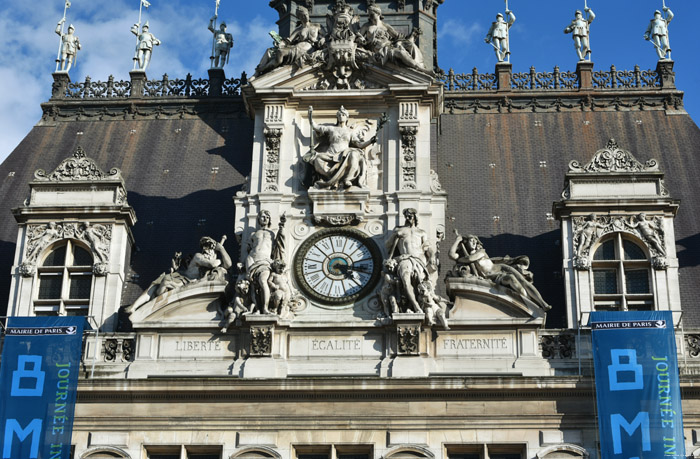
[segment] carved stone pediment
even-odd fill
[[[332,90],[344,92],[363,89],[385,89],[393,85],[430,86],[433,82],[433,78],[424,73],[411,69],[403,68],[390,64],[383,67],[368,65],[355,72],[347,88],[341,89],[335,88],[326,76],[321,64],[295,69],[290,66],[281,67],[263,75],[249,78],[250,85],[256,92],[261,89],[282,88],[298,91],[319,91]]]
[[[175,291],[166,292],[159,296],[131,311],[130,318],[134,329],[166,329],[184,327],[188,329],[199,328],[219,328],[223,318],[222,310],[225,306],[225,297],[224,293],[227,283],[203,281]]]
[[[102,181],[100,180],[122,181],[121,171],[117,168],[113,168],[107,173],[101,170],[94,160],[86,156],[82,147],[78,146],[74,154],[70,157],[63,160],[55,170],[48,174],[42,169],[38,169],[34,174],[37,181],[67,182],[80,181]]]
[[[546,314],[538,305],[526,298],[518,298],[506,288],[494,284],[487,280],[477,278],[447,277],[446,282],[447,293],[454,301],[454,306],[450,311],[450,326],[485,324],[496,325],[529,325],[537,327],[544,325]]]
[[[644,164],[639,161],[628,151],[621,149],[614,139],[610,139],[605,148],[598,150],[589,163],[582,165],[576,160],[569,162],[569,173],[622,173],[645,172],[656,172],[659,170],[657,160],[651,159]]]

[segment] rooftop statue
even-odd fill
[[[590,29],[590,25],[595,18],[595,13],[587,6],[583,9],[587,14],[587,18],[583,18],[583,14],[579,9],[575,13],[575,17],[572,21],[571,24],[564,29],[564,33],[571,33],[574,41],[575,48],[579,57],[579,61],[590,60],[591,51],[589,37]]]
[[[135,24],[131,27],[131,31],[137,38],[136,53],[134,59],[138,64],[138,68],[145,71],[149,64],[154,46],[158,46],[162,43],[153,34],[149,32],[149,25],[148,20],[143,26],[140,33],[139,30],[140,23]]]
[[[67,33],[63,33],[63,25],[65,22],[65,17],[58,22],[55,31],[61,38],[61,42],[59,56],[58,60],[59,70],[63,72],[69,72],[72,66],[77,60],[77,51],[81,49],[81,45],[78,37],[74,34],[75,28],[71,23],[68,28]]]
[[[526,256],[520,256],[513,258],[507,257],[489,257],[485,251],[483,245],[477,236],[473,235],[461,236],[455,229],[456,239],[449,252],[449,257],[457,263],[451,275],[456,277],[477,278],[489,280],[494,284],[502,286],[533,302],[545,311],[552,308],[543,298],[533,284],[533,275],[528,269],[530,259]]]
[[[255,75],[259,75],[282,65],[294,65],[297,67],[301,67],[308,62],[312,53],[317,51],[317,47],[322,45],[323,41],[320,25],[311,23],[309,13],[306,8],[299,6],[297,9],[297,16],[299,24],[288,38],[283,38],[273,32],[270,33],[274,41],[274,46],[270,48],[266,51],[256,69]]]
[[[159,276],[126,311],[130,313],[157,297],[169,291],[177,291],[201,282],[210,282],[227,283],[227,273],[232,265],[231,257],[223,246],[227,236],[222,237],[221,241],[217,242],[211,238],[205,236],[200,239],[201,252],[182,260],[182,252],[176,252],[172,260],[170,271]]]
[[[318,125],[313,120],[313,108],[309,107],[309,118],[312,129],[311,144],[311,151],[304,156],[303,160],[313,166],[317,179],[314,184],[315,188],[333,190],[338,190],[354,188],[367,188],[367,172],[368,166],[365,148],[377,142],[376,135],[367,140],[363,140],[353,127],[348,126],[349,114],[347,110],[341,106],[336,115],[337,119],[336,125]],[[318,134],[323,140],[318,146],[314,144],[314,134]]]
[[[227,33],[227,26],[226,22],[222,22],[219,27],[219,29],[216,29],[215,24],[217,18],[217,14],[210,19],[208,28],[213,34],[213,41],[212,68],[223,68],[226,63],[228,63],[230,51],[233,46],[234,42],[232,35],[233,34]]]
[[[425,71],[426,69],[421,51],[415,43],[415,39],[420,33],[420,29],[414,28],[412,34],[408,37],[404,37],[388,24],[384,23],[381,8],[375,5],[368,7],[369,22],[360,29],[360,34],[363,40],[363,44],[373,52],[376,60],[384,65],[388,62],[392,62],[419,70]]]
[[[672,20],[674,16],[673,12],[668,7],[664,6],[663,10],[666,14],[665,18],[660,11],[656,10],[654,14],[654,17],[650,22],[644,35],[645,40],[650,41],[655,46],[659,60],[670,59],[670,54],[671,50],[670,46],[668,30],[668,25]]]
[[[514,23],[516,19],[514,13],[510,10],[506,9],[505,13],[508,17],[508,22],[505,21],[503,14],[498,13],[496,19],[492,24],[484,40],[487,44],[491,44],[494,47],[498,62],[503,62],[509,59],[510,52],[509,47],[509,29]]]

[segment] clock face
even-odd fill
[[[340,305],[350,303],[370,292],[378,280],[381,269],[381,259],[376,245],[360,231],[352,229],[327,229],[315,233],[301,245],[296,258],[295,269],[296,280],[301,289],[311,297],[323,303]]]

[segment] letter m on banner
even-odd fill
[[[8,319],[0,370],[0,449],[1,459],[42,459],[55,458],[66,459],[70,458],[72,428],[82,344],[82,337],[85,317],[18,317]]]
[[[632,311],[628,312],[594,312],[591,316],[592,339],[601,451],[602,459],[657,458],[685,458],[684,442],[678,367],[672,315],[669,311]]]

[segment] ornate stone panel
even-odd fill
[[[418,126],[400,126],[399,129],[401,136],[401,144],[402,148],[401,159],[401,189],[417,189],[416,160],[416,137],[418,130]]]
[[[266,151],[264,169],[264,181],[265,179],[264,191],[278,191],[279,170],[280,150],[280,141],[283,130],[279,128],[266,128],[264,130]]]
[[[272,347],[272,327],[268,326],[264,327],[251,327],[251,336],[250,355],[260,357],[271,355]]]
[[[39,256],[48,246],[57,241],[65,239],[76,239],[83,242],[90,247],[94,262],[93,267],[93,273],[101,277],[107,273],[110,255],[110,247],[112,236],[112,224],[92,224],[88,222],[51,222],[44,225],[28,225],[27,231],[25,256],[20,268],[20,273],[25,277],[33,276],[36,272],[37,262]]]

